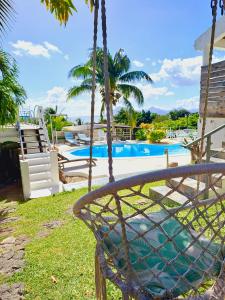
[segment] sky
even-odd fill
[[[155,84],[136,83],[143,93],[145,98],[144,106],[139,108],[131,98],[136,109],[148,109],[152,107],[156,107],[168,110],[180,107],[193,110],[198,109],[199,95],[200,70],[202,62],[202,53],[195,50],[193,45],[196,38],[206,30],[211,24],[211,16],[210,1],[200,0],[181,1],[151,0],[107,0],[108,47],[112,55],[120,48],[124,49],[132,63],[130,67],[134,70],[145,70],[152,78]],[[66,114],[70,117],[81,117],[90,115],[90,94],[84,94],[67,102],[66,97],[68,88],[77,83],[68,78],[68,73],[71,68],[86,61],[92,44],[93,24],[93,17],[83,0],[73,0],[79,10],[70,20],[66,27],[60,25],[38,0],[14,0],[17,15],[1,46],[15,58],[19,66],[21,83],[27,91],[28,99],[24,108],[32,108],[36,105],[53,106],[58,105],[58,112]],[[96,105],[96,115],[99,115],[101,100],[97,94]],[[102,43],[100,26],[99,28],[99,47]],[[223,53],[215,53],[215,57],[222,57]]]

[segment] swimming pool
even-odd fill
[[[187,150],[180,145],[182,144],[136,144],[120,143],[114,143],[112,147],[112,154],[114,158],[137,157],[159,156],[164,155],[167,148],[170,155],[183,155],[188,154],[188,150]],[[108,158],[107,145],[94,145],[93,148],[93,158]],[[90,147],[85,147],[85,148],[74,150],[70,152],[72,155],[77,156],[84,157],[88,157],[90,153]]]

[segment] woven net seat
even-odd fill
[[[111,183],[86,195],[77,202],[74,207],[74,214],[82,219],[93,232],[97,241],[96,252],[96,286],[98,299],[106,299],[105,279],[108,279],[121,289],[124,299],[225,299],[225,247],[224,243],[225,235],[225,189],[217,187],[225,173],[225,164],[203,164],[194,166],[182,167],[152,172]],[[196,192],[184,193],[182,187],[183,182],[189,177],[196,178],[207,177],[209,184],[202,188],[197,188]],[[158,183],[164,184],[170,187],[168,193],[160,197],[156,196],[152,187]],[[182,198],[182,202],[171,200],[173,194]],[[178,179],[174,185],[173,181],[174,177]],[[205,197],[207,191],[208,199]]]

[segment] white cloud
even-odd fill
[[[62,54],[62,52],[57,46],[50,43],[46,41],[42,44],[44,44],[46,48],[50,51],[55,52]]]
[[[169,90],[167,87],[154,87],[153,85],[145,84],[137,84],[136,86],[141,90],[143,94],[145,99],[152,98],[152,97],[156,98],[160,96],[171,96],[175,94]]]
[[[196,85],[200,83],[200,78],[202,62],[202,56],[196,56],[194,57],[186,58],[164,59],[163,61],[159,60],[157,61],[161,66],[159,72],[150,74],[151,78],[156,82],[163,81],[168,81],[171,85],[176,86],[185,86]],[[225,59],[225,57],[217,54],[213,58],[213,63],[218,62]],[[153,61],[152,65],[155,66],[155,64]]]
[[[170,81],[172,85],[181,86],[189,85],[193,85],[199,83],[200,79],[200,74],[202,62],[202,58],[201,56],[198,56],[189,58],[180,59],[182,58],[170,59],[165,59],[162,61],[160,70],[156,73],[154,73],[150,75],[155,82],[166,80]]]
[[[59,86],[55,86],[46,92],[43,96],[36,98],[29,98],[26,102],[25,106],[29,106],[33,109],[35,105],[39,105],[45,107],[43,108],[49,107],[53,107],[58,106],[58,113],[66,114],[70,117],[76,117],[74,118],[85,116],[90,116],[91,95],[88,93],[82,95],[76,98],[67,101],[67,90],[63,87]],[[95,107],[96,115],[100,114],[101,100],[99,93],[96,93],[96,103]]]
[[[199,97],[197,96],[195,96],[187,99],[177,100],[176,103],[176,107],[182,107],[188,110],[197,110],[198,112],[199,106]]]
[[[144,65],[144,63],[140,61],[136,60],[133,60],[132,62],[134,66],[138,67],[139,68],[143,67]]]
[[[14,54],[18,56],[28,55],[33,56],[41,56],[46,58],[50,58],[52,53],[57,53],[62,54],[62,51],[56,46],[48,42],[44,42],[43,44],[35,44],[29,41],[19,40],[15,43],[11,43],[12,46],[14,50],[13,51]]]

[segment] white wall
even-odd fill
[[[206,129],[205,133],[207,133],[211,131],[224,124],[225,124],[225,118],[208,118],[207,116]],[[222,143],[225,142],[225,129],[223,129],[216,133],[212,136],[212,144],[211,148],[222,148]],[[199,122],[198,127],[198,134],[200,138],[201,136],[202,122],[202,118]]]
[[[4,128],[0,128],[0,143],[8,142],[9,141],[14,142],[18,142],[19,138],[18,140],[18,133],[16,129],[17,128],[6,128],[2,127]]]

